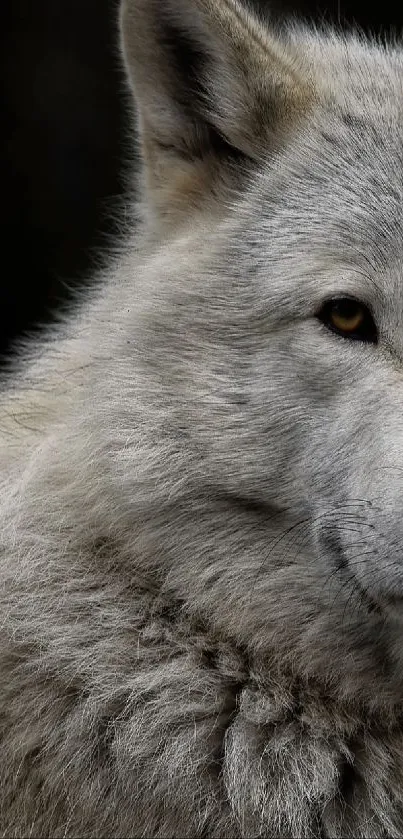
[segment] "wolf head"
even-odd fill
[[[337,673],[351,661],[351,671],[370,669],[376,647],[378,664],[393,658],[393,672],[400,671],[400,617],[403,607],[403,55],[400,49],[294,27],[282,32],[257,19],[237,0],[124,0],[121,19],[126,67],[136,102],[144,168],[145,237],[135,256],[129,251],[124,270],[127,306],[117,314],[115,375],[103,384],[107,433],[112,433],[113,473],[130,515],[149,517],[148,551],[168,591],[239,639],[265,648],[275,641],[292,661]]]

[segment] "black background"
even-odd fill
[[[124,162],[127,158],[127,138],[129,122],[117,48],[117,0],[0,0],[0,151],[1,193],[0,359],[12,350],[14,339],[46,320],[79,284],[91,276],[97,254],[107,247],[107,242],[114,233],[114,212],[124,191]],[[399,34],[403,23],[403,6],[398,13],[396,3],[385,2],[373,7],[355,2],[314,3],[309,0],[278,0],[269,8],[280,17],[292,13],[317,20],[324,18],[345,25],[355,24],[375,33],[395,29]],[[253,0],[263,8],[270,5],[266,0]]]

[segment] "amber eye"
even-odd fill
[[[373,318],[367,306],[352,298],[347,297],[330,300],[324,303],[317,314],[318,319],[330,330],[346,338],[371,343],[377,343],[378,338],[377,331]]]

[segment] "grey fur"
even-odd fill
[[[142,228],[112,263],[91,300],[25,359],[0,397],[1,463],[0,834],[7,837],[350,837],[403,836],[403,565],[402,552],[403,518],[403,54],[401,48],[297,28],[276,34],[233,0],[125,0],[122,17],[126,64],[138,105],[145,166]],[[332,334],[314,317],[323,299],[349,293],[371,306],[379,331],[379,345],[361,344]]]

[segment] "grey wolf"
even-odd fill
[[[294,24],[276,29],[235,0],[124,0],[121,12],[122,47],[129,85],[136,105],[143,164],[138,225],[81,306],[43,340],[25,349],[0,398],[1,464],[0,833],[8,837],[403,837],[403,419],[403,48]]]

